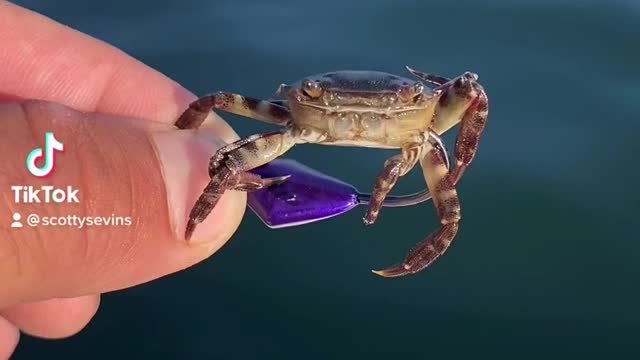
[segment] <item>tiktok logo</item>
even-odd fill
[[[46,132],[44,156],[43,155],[43,148],[35,148],[28,156],[26,162],[27,168],[32,175],[39,177],[45,177],[51,174],[55,166],[55,151],[64,152],[64,144],[58,141],[52,132]],[[36,161],[43,158],[44,158],[44,164],[41,168],[36,165]]]

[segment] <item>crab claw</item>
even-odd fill
[[[371,270],[375,274],[384,277],[398,277],[416,273],[424,269],[428,266],[446,251],[458,230],[458,222],[444,224],[444,225],[429,236],[408,254],[402,264],[382,270]]]

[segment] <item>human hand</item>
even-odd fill
[[[230,127],[214,114],[198,132],[175,129],[171,124],[195,97],[171,80],[110,46],[15,5],[0,0],[0,104],[0,186],[0,358],[8,358],[17,344],[20,330],[31,335],[47,338],[67,337],[81,330],[96,313],[101,293],[133,286],[188,267],[208,257],[223,245],[237,228],[245,209],[245,195],[228,191],[209,217],[196,230],[191,243],[187,244],[182,237],[188,212],[208,181],[207,160],[222,143],[236,140],[237,136]],[[22,214],[22,223],[31,212],[43,216],[131,216],[132,226],[54,227],[36,227],[10,228],[14,212]],[[80,204],[24,204],[15,202],[11,185],[71,187],[79,190]],[[57,154],[53,176],[43,180],[30,174],[25,167],[26,156],[35,148],[44,147],[44,134],[53,131],[56,139],[64,143],[65,151]]]

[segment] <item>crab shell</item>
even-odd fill
[[[329,145],[386,148],[398,148],[411,139],[421,136],[432,124],[435,109],[442,92],[433,92],[425,87],[422,82],[382,72],[368,71],[341,71],[314,75],[290,85],[282,86],[279,92],[287,99],[294,127],[306,129],[305,142],[319,143]]]

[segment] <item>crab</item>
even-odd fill
[[[456,186],[476,155],[480,136],[484,129],[488,115],[488,98],[475,73],[467,72],[452,79],[426,73],[406,67],[416,80],[383,72],[371,71],[337,71],[310,76],[296,83],[280,85],[273,100],[260,100],[232,93],[220,92],[204,96],[192,102],[174,124],[181,129],[197,129],[214,109],[281,126],[280,130],[250,136],[222,147],[211,157],[208,169],[211,180],[191,210],[184,235],[188,242],[197,225],[207,217],[226,190],[253,191],[276,185],[286,181],[288,176],[262,178],[250,171],[279,157],[297,144],[314,144],[393,149],[400,149],[401,153],[387,159],[375,182],[370,202],[363,219],[366,226],[375,223],[386,196],[391,192],[398,180],[420,162],[425,180],[442,225],[411,250],[401,263],[382,270],[372,270],[375,274],[385,277],[398,277],[416,273],[426,268],[447,250],[458,231],[461,218],[461,209]],[[439,136],[460,123],[455,145],[455,162],[448,168],[447,153]]]

